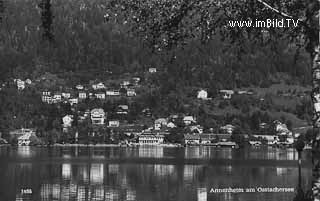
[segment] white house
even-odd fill
[[[50,96],[51,94],[51,92],[49,91],[43,91],[42,94],[44,96]]]
[[[140,77],[133,77],[132,79],[135,85],[136,84],[137,85],[140,81],[141,80]]]
[[[99,125],[103,125],[105,121],[106,115],[103,109],[99,108],[98,108],[91,110],[91,118],[92,124]]]
[[[69,92],[62,92],[61,94],[63,98],[68,99],[71,97],[71,93]]]
[[[84,86],[79,84],[78,86],[77,84],[75,88],[79,90],[83,90],[84,88]]]
[[[63,123],[63,127],[71,127],[73,120],[73,116],[71,115],[67,115],[62,118]]]
[[[234,93],[234,91],[232,90],[220,90],[220,92],[222,96],[223,99],[231,99],[231,98]]]
[[[278,135],[292,135],[292,132],[288,129],[286,124],[284,124],[277,120],[276,120],[273,122],[275,126],[275,131],[276,131]]]
[[[162,144],[164,141],[164,135],[150,134],[141,134],[138,138],[139,144]]]
[[[176,126],[173,122],[169,122],[167,125],[168,128],[175,128]]]
[[[30,80],[29,78],[25,80],[25,83],[29,85],[32,84],[31,78]]]
[[[110,122],[109,120],[108,127],[119,127],[120,126],[120,122],[117,120],[111,120]]]
[[[154,123],[154,128],[155,130],[159,130],[163,127],[161,126],[166,126],[168,124],[167,119],[163,118],[158,118],[160,119],[156,119]]]
[[[107,90],[106,93],[107,96],[120,96],[120,94],[119,90]]]
[[[96,94],[95,92],[95,97],[98,99],[105,99],[106,98],[106,94],[103,92],[97,92]]]
[[[132,96],[136,96],[136,94],[135,89],[127,89],[127,96],[132,97]]]
[[[25,81],[23,81],[19,79],[17,79],[16,82],[18,90],[22,90],[25,89]]]
[[[56,103],[61,101],[62,100],[62,96],[61,93],[54,93],[53,97],[53,101],[56,102]]]
[[[123,88],[128,88],[129,84],[130,86],[130,81],[124,80],[126,81],[122,81],[120,84],[120,87]]]
[[[185,125],[189,125],[196,122],[195,118],[192,116],[185,116],[183,119],[183,121]]]
[[[52,104],[52,97],[50,96],[42,96],[42,102],[50,104],[51,102]]]
[[[199,125],[195,125],[197,126],[190,126],[190,131],[193,133],[197,133],[202,134],[203,132],[203,128]]]
[[[149,73],[156,73],[157,71],[157,69],[155,68],[149,68]]]
[[[129,109],[127,105],[119,105],[116,113],[119,114],[128,114],[128,109]]]
[[[199,92],[198,90],[197,98],[200,99],[206,100],[208,98],[208,94],[206,90],[200,90]]]
[[[71,98],[70,97],[69,102],[71,105],[78,104],[79,101],[78,98]]]
[[[87,97],[87,93],[85,92],[79,92],[78,95],[79,99],[86,99]]]
[[[101,82],[97,84],[93,84],[92,87],[94,90],[103,89],[105,89],[106,88],[104,84]]]
[[[228,124],[226,125],[221,127],[220,129],[224,132],[230,134],[232,134],[233,130],[234,132],[235,126],[231,125],[232,124]]]

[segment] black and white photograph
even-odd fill
[[[320,0],[0,0],[0,201],[320,201]]]

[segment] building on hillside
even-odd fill
[[[200,144],[200,138],[201,140],[200,135],[201,134],[185,134],[184,137],[185,144],[189,145],[190,144]]]
[[[79,84],[78,86],[77,84],[75,88],[78,90],[84,90],[84,86]]]
[[[236,127],[230,124],[227,124],[227,125],[220,127],[220,130],[224,133],[232,134],[235,128]]]
[[[196,123],[196,119],[192,116],[185,116],[183,119],[183,121],[185,125],[189,125],[195,123]]]
[[[106,95],[109,96],[120,96],[120,91],[118,90],[114,90],[108,89],[110,90],[106,90]]]
[[[91,118],[92,124],[97,125],[103,125],[105,123],[106,115],[103,109],[99,108],[98,108],[91,110]]]
[[[199,134],[203,133],[203,127],[199,125],[193,125],[195,126],[190,126],[189,128],[192,134],[193,133],[199,133]]]
[[[41,99],[42,97],[42,102],[50,104],[53,103],[52,97],[49,95],[42,95]],[[47,93],[50,94],[50,93],[51,92]],[[44,94],[46,94],[45,92]]]
[[[136,94],[135,89],[127,89],[127,96],[130,97],[136,96]]]
[[[157,69],[155,68],[149,68],[148,72],[149,70],[149,73],[156,73],[157,71]]]
[[[61,94],[62,98],[69,99],[71,97],[71,93],[69,92],[62,92]]]
[[[29,78],[25,80],[25,83],[29,85],[33,84],[32,83],[31,78],[30,80]]]
[[[54,93],[53,97],[53,101],[54,103],[58,103],[61,102],[62,98],[62,94],[58,92]]]
[[[208,95],[207,91],[202,89],[203,90],[198,91],[197,97],[198,99],[207,100],[208,99]]]
[[[105,99],[106,98],[106,94],[103,92],[96,92],[95,95],[96,98],[99,99]]]
[[[42,95],[45,96],[51,96],[51,92],[47,90],[46,90],[42,92]]]
[[[169,122],[166,126],[169,128],[173,128],[177,127],[173,122]]]
[[[105,85],[101,82],[97,84],[93,84],[92,87],[94,90],[105,89],[106,89]]]
[[[139,78],[141,77],[134,77],[132,78],[134,85],[138,85],[141,79]]]
[[[67,115],[62,118],[63,123],[63,127],[71,127],[73,120],[73,115]]]
[[[130,84],[130,81],[124,80],[126,81],[122,81],[120,84],[120,88],[124,88],[127,89]]]
[[[233,94],[234,94],[234,91],[232,90],[221,90],[219,91],[222,96],[223,99],[231,99]]]
[[[70,98],[69,101],[70,104],[73,105],[80,103],[79,102],[78,98]]]
[[[87,93],[84,91],[79,91],[78,96],[79,99],[86,99],[87,97]]]
[[[154,122],[154,128],[155,130],[159,130],[163,127],[167,125],[167,123],[168,123],[166,118],[158,118],[160,119],[156,119]]]
[[[22,81],[21,79],[17,79],[15,80],[18,90],[22,90],[25,89],[25,81]]]
[[[146,116],[149,117],[153,116],[152,115],[152,113],[150,109],[148,108],[144,108],[146,109],[143,109],[141,113]]]
[[[117,120],[110,120],[108,123],[108,127],[119,127],[120,126],[120,122]]]
[[[129,111],[128,105],[119,105],[117,109],[117,112],[115,113],[120,114],[127,115]]]
[[[292,135],[292,132],[288,129],[286,124],[282,123],[278,120],[275,120],[273,123],[275,127],[275,130],[278,135]]]

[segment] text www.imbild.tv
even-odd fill
[[[288,19],[268,19],[264,20],[229,20],[227,26],[234,28],[277,28],[296,27],[298,27],[299,21],[300,20]]]

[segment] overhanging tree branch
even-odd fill
[[[296,18],[292,16],[283,12],[282,12],[279,10],[273,7],[267,3],[262,0],[256,0],[265,6],[266,7],[280,15],[284,17],[291,18],[289,19],[294,19]],[[304,20],[300,19],[295,19],[298,20],[300,22],[304,23]]]

